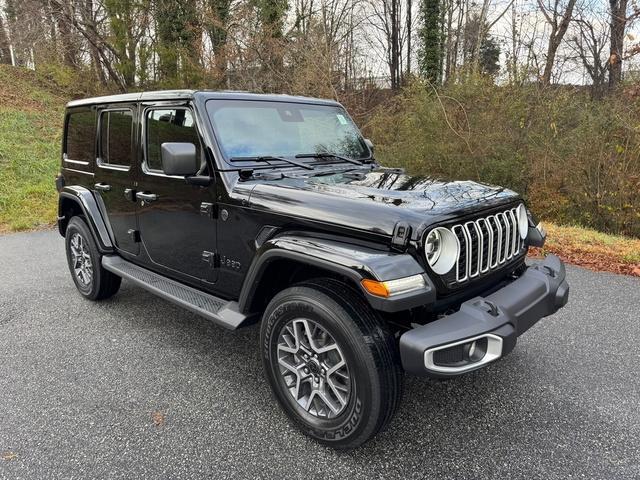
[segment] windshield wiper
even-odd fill
[[[342,156],[334,153],[325,152],[316,153],[300,154],[295,155],[296,158],[319,158],[317,159],[326,158],[334,158],[339,160],[357,165],[363,165],[364,162],[354,159]]]
[[[313,167],[305,163],[297,161],[282,157],[274,156],[257,156],[237,157],[233,157],[228,160],[231,162],[239,162],[248,161],[261,162],[280,161],[284,162],[309,170],[313,170]],[[270,165],[276,167],[278,165]]]

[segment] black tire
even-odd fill
[[[73,280],[80,294],[86,298],[92,300],[100,300],[108,298],[117,293],[120,287],[121,281],[120,277],[104,269],[101,263],[101,257],[92,234],[83,216],[74,216],[69,222],[65,234],[65,243],[68,266]],[[84,282],[78,277],[74,268],[74,262],[71,241],[80,236],[82,241],[85,246],[91,261],[92,273],[90,281]]]
[[[322,443],[337,449],[351,449],[360,446],[386,427],[394,415],[401,401],[403,372],[400,366],[397,343],[378,315],[355,290],[341,282],[331,279],[321,279],[307,282],[287,289],[277,294],[269,304],[264,314],[261,329],[261,346],[264,369],[274,395],[290,419],[307,435]],[[333,418],[321,418],[306,411],[289,391],[291,387],[286,385],[278,360],[278,342],[282,331],[292,319],[307,318],[330,334],[347,362],[351,390],[342,410]],[[309,405],[311,393],[307,399]]]

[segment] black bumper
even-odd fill
[[[523,275],[501,289],[485,297],[477,297],[463,303],[457,312],[425,325],[408,331],[400,337],[400,351],[403,368],[407,371],[416,374],[439,378],[451,377],[480,368],[510,352],[515,346],[517,338],[542,318],[551,315],[566,304],[568,299],[569,287],[565,279],[565,268],[561,260],[553,255],[549,255],[544,260],[529,267]],[[439,366],[433,363],[433,352],[447,348],[443,346],[470,341],[483,336],[494,344],[491,356],[486,356],[486,361],[473,361],[457,370]]]

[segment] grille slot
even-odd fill
[[[518,232],[517,209],[511,209],[461,224],[454,225],[451,229],[460,244],[459,255],[454,268],[455,276],[455,283],[461,283],[496,269],[520,254],[524,247],[524,242]]]

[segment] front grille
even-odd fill
[[[454,268],[455,278],[451,278],[451,283],[461,283],[498,269],[521,253],[525,245],[518,231],[518,225],[516,207],[508,210],[474,220],[454,225],[451,229],[458,240],[460,245],[459,254]]]

